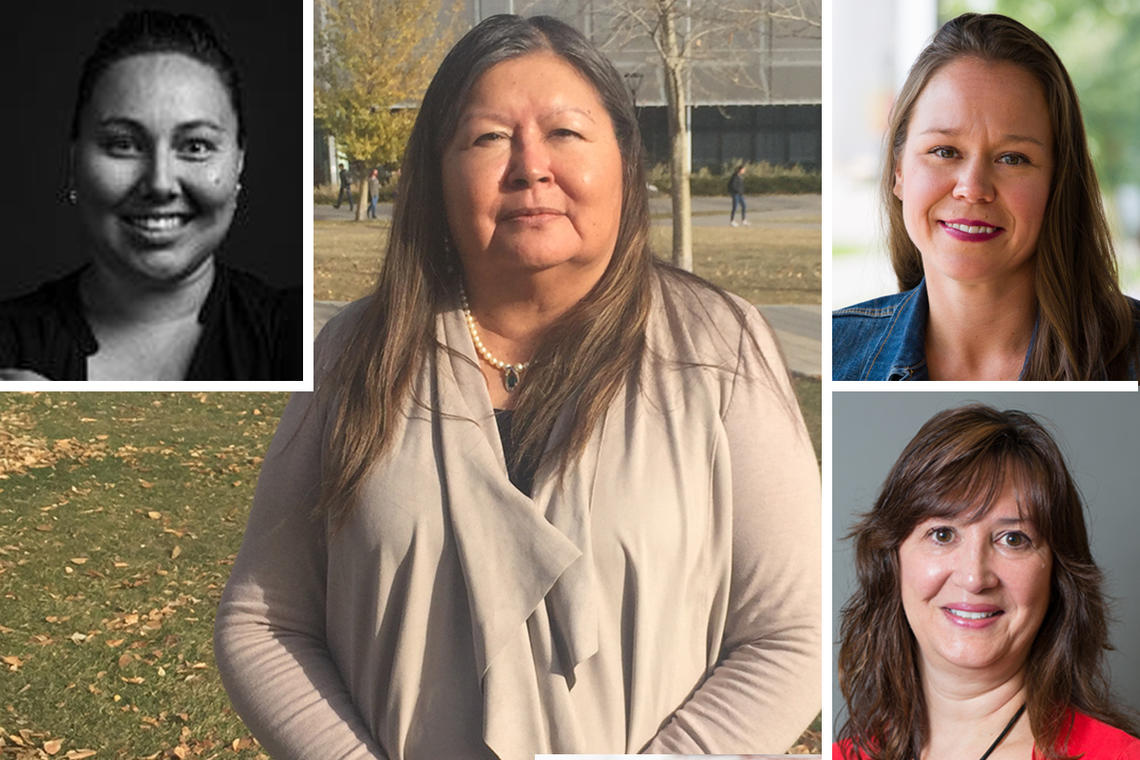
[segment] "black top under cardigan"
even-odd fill
[[[300,288],[276,290],[252,275],[217,264],[211,289],[197,317],[203,328],[186,375],[185,380],[301,380],[302,333]],[[32,370],[52,380],[87,380],[87,358],[98,350],[98,344],[84,315],[79,292],[81,269],[41,286],[33,293],[0,302],[0,368]]]

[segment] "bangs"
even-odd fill
[[[986,419],[998,413],[975,405],[940,414],[928,422],[905,450],[884,487],[873,520],[885,534],[883,548],[899,546],[918,524],[932,518],[961,520],[969,525],[985,517],[1008,487],[1016,503],[1019,518],[1032,525],[1040,537],[1053,546],[1056,531],[1073,521],[1066,516],[1075,507],[1079,517],[1079,501],[1059,450],[1039,424],[1020,412],[1005,412],[1011,420]]]
[[[1020,519],[1031,524],[1040,532],[1045,531],[1042,523],[1048,521],[1048,506],[1050,499],[1045,487],[1048,477],[1039,459],[1024,456],[1025,452],[1002,452],[972,458],[942,473],[928,484],[923,495],[915,501],[912,527],[930,518],[952,518],[971,524],[985,517],[1008,487],[1012,492]]]

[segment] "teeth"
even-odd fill
[[[953,615],[970,620],[979,620],[994,616],[999,613],[995,612],[969,612],[952,608],[948,608],[948,611]]]
[[[164,215],[161,216],[130,217],[129,220],[131,224],[144,230],[151,231],[166,231],[174,229],[180,226],[185,222],[181,215]]]
[[[971,226],[947,222],[945,226],[970,234],[988,234],[993,233],[996,229],[996,227],[983,226]]]

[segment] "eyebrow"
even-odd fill
[[[207,119],[196,119],[186,122],[180,123],[175,126],[175,132],[180,133],[202,128],[206,128],[219,133],[226,133],[227,131],[223,126],[214,121]],[[146,128],[139,122],[129,118],[113,116],[100,120],[98,124],[99,128],[122,127],[135,131],[146,132]]]
[[[1047,147],[1044,142],[1032,136],[1013,134],[1007,134],[1002,137],[1002,142],[1007,143],[1011,142],[1016,143],[1029,143],[1037,145],[1043,148]],[[952,137],[957,137],[961,135],[962,131],[956,128],[942,127],[935,127],[921,131],[919,135],[942,135]]]
[[[494,121],[507,122],[512,120],[504,114],[491,110],[475,109],[477,110],[468,111],[463,114],[460,119],[460,124],[476,119],[483,118]],[[586,118],[592,123],[596,123],[596,121],[589,111],[575,106],[564,106],[542,114],[542,118],[547,118],[559,115],[566,112],[572,112],[580,114]]]
[[[1017,517],[1015,518],[998,518],[995,522],[1002,525],[1014,525],[1018,524],[1033,525],[1031,520],[1024,518]]]

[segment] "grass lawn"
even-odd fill
[[[287,399],[286,394],[0,393],[0,671],[0,756],[6,760],[108,758],[266,758],[231,708],[217,674],[212,651],[212,627],[217,603],[241,539],[262,457]],[[808,418],[818,418],[820,381],[797,377],[796,388]],[[801,738],[801,750],[820,751],[818,724]]]
[[[197,758],[265,756],[230,707],[213,664],[212,628],[216,606],[242,535],[261,460],[288,396],[284,394],[53,394],[0,394],[0,690],[0,756],[7,758]]]
[[[759,223],[747,228],[694,226],[694,268],[697,274],[757,304],[820,303],[821,284],[820,233],[818,226],[767,225]],[[387,238],[388,220],[365,221],[315,220],[314,225],[314,297],[319,300],[350,301],[366,295],[374,286]],[[653,225],[650,238],[655,251],[667,256],[670,249],[671,227]]]

